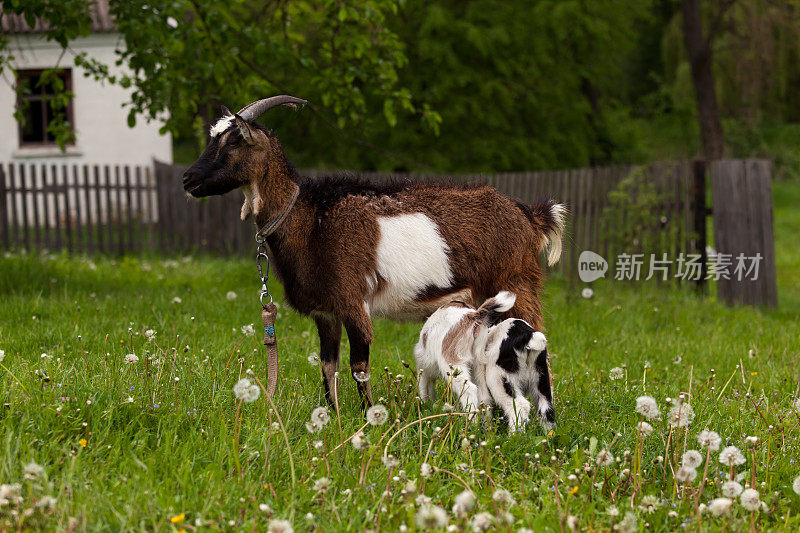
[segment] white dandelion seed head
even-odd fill
[[[182,299],[180,297],[176,296],[172,299],[172,303],[175,304],[177,304],[182,303]]]
[[[597,454],[596,458],[596,462],[599,466],[608,467],[614,463],[614,457],[609,450],[603,449]]]
[[[567,518],[566,522],[567,526],[571,531],[575,531],[578,529],[579,523],[579,519],[578,517],[573,515],[569,515]]]
[[[316,407],[312,412],[311,417],[311,421],[320,425],[321,426],[325,426],[331,419],[328,409],[325,407]]]
[[[5,351],[1,349],[0,350],[0,362],[2,362],[5,357]]]
[[[717,498],[713,500],[708,504],[708,508],[714,516],[721,516],[729,513],[732,507],[733,502],[731,499],[723,497],[724,498]]]
[[[431,501],[432,501],[430,497],[429,497],[424,494],[419,494],[415,499],[415,503],[418,507],[422,508],[427,506],[430,505]]]
[[[268,526],[268,533],[293,533],[293,528],[290,522],[286,520],[277,519],[271,520]]]
[[[157,332],[151,329],[149,329],[145,331],[145,336],[148,342],[149,341],[153,341],[157,333]]]
[[[623,533],[633,533],[638,531],[638,520],[635,514],[629,511],[626,514],[624,519],[618,524],[615,527],[617,531],[621,531]]]
[[[620,514],[619,510],[617,506],[612,505],[606,510],[606,514],[607,514],[612,517],[616,517]]]
[[[746,510],[751,511],[755,511],[760,509],[761,504],[759,492],[754,489],[750,488],[743,491],[740,497],[740,503],[742,507]]]
[[[320,363],[320,359],[317,353],[313,352],[307,357],[307,359],[310,365],[314,366],[318,366]]]
[[[245,325],[240,328],[243,335],[248,336],[253,336],[254,334],[254,325],[252,324],[248,324],[246,325]]]
[[[497,503],[501,505],[506,505],[510,507],[516,503],[513,497],[509,491],[501,488],[494,491],[493,496],[493,500]]]
[[[800,476],[799,476],[794,479],[792,487],[794,492],[799,495],[800,495]]]
[[[586,299],[588,299],[592,298],[593,294],[593,290],[591,288],[587,287],[581,291],[581,296]]]
[[[616,380],[624,378],[625,374],[624,369],[620,367],[615,367],[610,370],[609,375],[610,380]]]
[[[408,497],[409,496],[414,496],[417,492],[418,488],[417,487],[416,480],[408,480],[404,485],[403,489]]]
[[[660,506],[660,502],[657,496],[653,495],[647,495],[642,498],[639,507],[643,512],[650,514],[654,513]]]
[[[367,421],[373,426],[377,426],[385,424],[388,420],[389,416],[388,410],[384,406],[380,404],[376,404],[369,408],[366,415]]]
[[[758,442],[759,438],[756,436],[747,436],[745,439],[746,443],[750,445],[751,446],[755,446]]]
[[[305,426],[308,432],[312,434],[316,434],[322,430],[322,426],[314,422],[306,422]]]
[[[668,422],[671,427],[678,428],[688,426],[695,419],[695,414],[693,409],[690,404],[676,401],[668,413]]]
[[[351,440],[352,445],[355,450],[362,451],[368,448],[369,444],[368,438],[364,434],[363,432],[359,431]]]
[[[494,520],[494,516],[487,512],[481,512],[474,516],[471,522],[472,531],[478,533],[490,530],[493,526]]]
[[[446,511],[442,507],[434,505],[427,505],[419,510],[416,515],[416,524],[421,529],[438,529],[446,526],[448,521],[448,516]]]
[[[237,298],[237,294],[233,291],[228,291],[226,294],[226,299],[230,301],[232,301],[236,299]]]
[[[131,353],[132,354],[127,354],[125,357],[125,363],[128,364],[134,364],[138,362],[139,361],[139,357],[135,354]]]
[[[260,512],[261,512],[268,516],[271,516],[274,512],[270,505],[269,505],[265,503],[261,503],[258,507]]]
[[[30,462],[24,466],[24,479],[28,480],[33,481],[39,480],[45,476],[45,471],[44,467],[40,465],[35,462]]]
[[[719,450],[722,440],[718,433],[713,431],[705,430],[698,434],[697,438],[699,443],[702,448],[710,448],[711,451],[715,451]]]
[[[684,453],[682,460],[683,466],[694,468],[698,468],[702,464],[703,460],[703,456],[696,450],[689,450]]]
[[[46,509],[53,509],[57,503],[57,499],[49,495],[45,495],[37,500],[35,505],[39,508]]]
[[[800,398],[798,398],[793,404],[793,406],[796,412],[799,413],[800,413]]]
[[[660,417],[660,412],[656,400],[650,396],[641,396],[636,399],[636,411],[644,417],[648,419],[654,419]]]
[[[721,485],[721,491],[724,496],[732,499],[737,497],[743,492],[743,488],[741,484],[736,481],[730,480]]]
[[[23,499],[21,495],[21,486],[18,482],[13,484],[4,484],[0,485],[0,502],[2,502],[6,505],[17,505],[23,502]]]
[[[728,466],[738,466],[743,464],[747,461],[744,456],[738,448],[734,446],[728,446],[721,451],[719,456],[719,460],[721,464]]]
[[[691,483],[696,479],[697,475],[697,469],[686,466],[681,466],[675,473],[675,479],[679,482],[684,484]]]
[[[638,424],[637,429],[638,433],[643,437],[649,436],[653,431],[653,427],[648,422],[642,421]]]
[[[434,471],[432,466],[428,463],[426,462],[421,463],[420,472],[421,477],[426,478],[426,479],[431,477]]]
[[[462,508],[467,512],[469,512],[473,510],[475,506],[475,495],[472,491],[466,490],[458,494],[455,498],[455,504],[460,506]]]
[[[251,403],[258,399],[260,395],[260,388],[255,384],[253,384],[248,378],[242,378],[234,385],[233,390],[235,396],[237,400],[241,400],[247,403]]]
[[[321,477],[315,481],[314,486],[314,491],[324,493],[330,489],[331,485],[331,481],[326,477]]]
[[[382,457],[382,461],[384,465],[387,469],[396,468],[399,464],[399,460],[393,455],[390,454]]]

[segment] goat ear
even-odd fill
[[[242,136],[246,142],[250,145],[255,145],[256,141],[253,135],[252,129],[250,127],[248,123],[238,115],[234,115],[236,124]]]
[[[221,112],[222,110],[223,117],[232,116],[233,114],[226,106],[222,105],[221,108]]]

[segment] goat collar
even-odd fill
[[[278,228],[285,220],[296,201],[300,191],[299,187],[295,187],[294,192],[280,214],[273,220],[258,230],[256,236],[257,241],[265,239],[275,232]]]

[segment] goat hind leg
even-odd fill
[[[534,394],[538,416],[541,424],[545,430],[552,429],[555,425],[555,413],[553,405],[551,385],[551,378],[549,368],[549,359],[546,347],[537,357],[535,361],[535,366],[538,376]]]

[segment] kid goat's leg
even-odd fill
[[[339,356],[342,325],[340,320],[331,316],[315,316],[314,318],[320,339],[320,364],[322,371],[325,394],[325,398],[334,410],[336,409],[336,402],[334,395],[336,390],[335,383],[335,374],[339,369]]]
[[[535,366],[538,376],[538,380],[534,394],[534,398],[541,425],[546,429],[552,429],[555,425],[555,414],[552,401],[551,379],[549,369],[549,358],[546,348],[538,354],[535,362]]]
[[[535,364],[539,379],[535,385],[534,399],[537,404],[536,408],[542,425],[546,430],[555,426],[555,413],[553,405],[552,384],[548,353],[546,349],[537,356]],[[510,315],[525,320],[537,331],[543,331],[541,308],[535,295],[536,281],[536,274],[532,273],[528,283],[523,283],[518,280],[508,289],[515,293],[517,297],[514,308],[510,311]]]
[[[508,420],[509,429],[513,431],[523,426],[528,421],[531,406],[530,403],[524,396],[514,389],[513,385],[506,379],[503,371],[495,365],[488,365],[486,375],[487,385],[495,402],[503,411]]]
[[[365,409],[373,405],[370,383],[369,349],[373,334],[371,320],[363,309],[347,318],[343,322],[349,339],[350,349],[350,361],[351,371],[356,382],[363,406]]]

